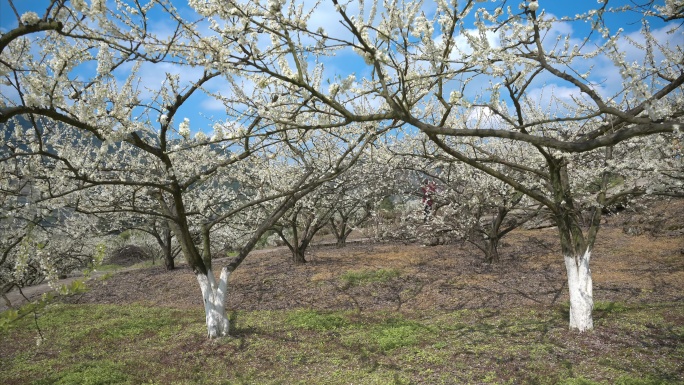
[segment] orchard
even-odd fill
[[[370,1],[192,0],[185,2],[162,0],[50,0],[27,4],[6,0],[0,5],[4,16],[0,39],[0,142],[1,268],[3,291],[57,275],[71,264],[92,264],[114,235],[135,228],[155,236],[168,258],[175,246],[194,273],[203,297],[208,338],[225,337],[231,332],[226,310],[229,277],[264,237],[277,234],[290,249],[295,262],[305,262],[304,252],[316,232],[329,225],[342,247],[351,227],[370,226],[380,215],[383,202],[408,209],[391,232],[447,232],[478,245],[490,263],[497,261],[498,240],[518,226],[542,215],[556,227],[569,290],[569,328],[582,333],[593,329],[594,296],[590,263],[603,216],[643,196],[681,196],[684,191],[682,150],[684,61],[684,7],[675,0],[638,3],[602,0],[552,10],[551,1]],[[426,179],[437,185],[429,208],[422,208],[419,190]],[[219,268],[212,264],[213,256],[225,249],[236,251],[231,260]]]

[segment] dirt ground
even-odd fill
[[[286,247],[254,251],[229,278],[228,310],[263,310],[305,308],[319,309],[396,310],[491,308],[561,304],[567,301],[566,277],[555,228],[513,231],[501,241],[501,263],[490,265],[483,263],[481,253],[467,242],[436,246],[423,246],[418,244],[355,242],[341,249],[330,246],[312,246],[307,254],[308,263],[294,266]],[[594,300],[607,302],[648,303],[684,301],[684,235],[671,229],[684,219],[684,203],[673,206],[664,206],[650,212],[651,219],[643,215],[610,217],[600,231],[591,262],[594,285]],[[175,271],[166,271],[163,266],[136,269],[126,268],[103,280],[96,272],[88,285],[91,290],[67,301],[81,303],[144,303],[156,306],[187,307],[202,308],[201,297],[196,279],[186,265],[180,263]],[[384,278],[358,285],[348,278],[379,271],[385,272]],[[28,298],[34,298],[50,288],[45,285],[23,289]],[[659,226],[662,231],[653,231],[652,218],[670,218]],[[219,259],[214,262],[216,273],[229,259]],[[13,306],[22,302],[18,293],[14,293]]]
[[[684,204],[642,217],[611,217],[601,229],[592,257],[595,318],[602,326],[592,333],[566,333],[567,295],[566,275],[555,228],[514,231],[503,239],[500,264],[487,265],[476,248],[464,243],[436,246],[399,243],[355,242],[342,249],[320,244],[309,251],[306,265],[293,265],[287,248],[254,251],[229,278],[228,306],[235,338],[219,343],[204,339],[203,310],[198,282],[185,264],[167,273],[162,265],[148,268],[126,267],[106,278],[98,275],[89,281],[87,292],[63,300],[70,303],[143,304],[113,309],[152,309],[155,314],[194,314],[190,322],[161,326],[175,337],[158,338],[156,334],[117,337],[117,346],[103,348],[102,331],[109,326],[96,326],[73,343],[67,338],[63,345],[42,345],[32,354],[41,360],[37,369],[27,370],[23,353],[10,366],[18,384],[31,371],[46,384],[60,377],[45,377],[42,370],[57,362],[63,370],[81,379],[83,368],[96,367],[110,359],[133,363],[119,374],[133,383],[144,383],[148,373],[160,383],[226,383],[266,383],[265,379],[282,378],[288,384],[340,373],[337,383],[351,383],[349,376],[385,375],[382,384],[403,376],[415,383],[435,383],[448,378],[444,383],[488,383],[495,379],[508,383],[559,383],[566,378],[578,380],[571,383],[590,383],[581,377],[605,383],[681,383],[681,329],[684,319],[678,310],[684,302],[684,211]],[[291,327],[276,332],[269,327],[245,321],[245,312],[258,320],[297,315],[296,308],[332,310],[333,317],[348,320],[356,327],[319,330]],[[409,329],[409,323],[388,329],[383,317],[396,318],[399,312],[420,326],[426,342],[388,351],[376,348],[384,332]],[[4,352],[13,358],[18,346],[33,345],[36,333],[31,329],[22,339],[8,338],[12,342]],[[509,325],[503,317],[512,314],[547,314],[531,323]],[[197,362],[210,359],[218,374],[196,381]],[[137,325],[127,311],[113,316],[116,325]],[[195,331],[178,338],[177,331],[192,324]],[[433,335],[425,325],[438,325],[443,334]],[[214,262],[217,272],[229,259],[220,259]],[[99,349],[110,353],[96,357],[90,352]],[[632,308],[622,316],[611,309]],[[666,219],[653,227],[653,218]],[[479,311],[451,312],[462,309],[483,309]],[[443,318],[457,321],[441,325]],[[357,326],[367,319],[371,326]],[[263,312],[259,310],[288,310],[281,312]],[[652,311],[663,319],[649,317]],[[166,370],[179,365],[176,372]],[[54,343],[54,335],[45,340]]]
[[[307,255],[309,263],[293,266],[288,250],[284,248],[253,253],[229,278],[228,310],[263,310],[305,308],[319,309],[396,310],[491,308],[562,304],[567,301],[566,278],[554,228],[514,232],[505,238],[501,263],[493,265],[483,263],[477,249],[467,244],[457,244],[429,247],[413,244],[389,243],[356,243],[340,249],[330,246],[314,247]],[[684,238],[675,236],[655,237],[649,235],[629,236],[617,227],[605,227],[601,231],[592,259],[595,301],[634,303],[650,303],[683,301],[684,289]],[[203,307],[196,278],[184,264],[168,273],[161,266],[121,272],[105,280],[96,280],[90,284],[91,290],[70,301],[81,303],[125,303],[140,302],[156,306],[187,307]],[[356,285],[347,277],[374,271],[390,272],[384,277],[363,285]],[[214,262],[217,272],[227,259]]]

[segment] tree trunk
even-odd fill
[[[570,309],[569,313],[570,323],[570,328],[582,332],[593,329],[593,290],[591,272],[589,265],[591,252],[587,250],[584,255],[578,256],[564,256],[567,274],[570,300]]]
[[[578,224],[577,218],[569,215],[556,222],[559,228],[562,251],[566,268],[570,303],[569,318],[569,328],[582,332],[593,329],[593,286],[590,267],[591,247],[597,229],[593,228],[589,235],[591,243],[587,244],[585,236]]]
[[[347,236],[345,234],[344,236],[338,237],[336,243],[336,248],[344,248],[346,245]]]
[[[346,218],[343,217],[342,221],[339,226],[335,224],[334,219],[330,221],[333,232],[336,238],[336,248],[343,248],[346,244],[346,239],[350,232],[347,229],[346,222]]]
[[[583,221],[581,210],[576,208],[572,195],[566,163],[559,161],[550,163],[550,172],[554,189],[554,196],[556,219],[560,237],[561,248],[564,258],[566,269],[570,302],[569,319],[569,328],[581,332],[593,329],[593,285],[589,266],[592,247],[595,241],[600,223],[600,208],[595,206],[588,231],[585,233],[581,225]],[[604,204],[607,179],[605,173],[602,182],[602,191],[597,200],[600,205]]]
[[[225,302],[227,291],[227,281],[230,273],[225,266],[221,272],[218,283],[217,283],[211,270],[209,270],[207,275],[200,273],[195,273],[199,283],[202,294],[205,309],[207,330],[209,338],[223,337],[229,334],[229,320],[226,314],[225,307]]]
[[[172,251],[172,235],[171,230],[167,227],[164,231],[164,242],[163,246],[164,252],[164,263],[167,271],[174,270],[175,266],[174,257]]]
[[[499,236],[491,236],[486,242],[486,248],[485,252],[486,256],[486,262],[490,264],[499,262],[498,246],[499,240]]]
[[[296,264],[303,264],[307,262],[305,258],[305,254],[304,250],[300,247],[296,247],[293,251],[292,249],[293,262]]]
[[[345,248],[348,236],[352,233],[353,229],[348,225],[349,217],[342,214],[338,213],[340,216],[339,225],[335,220],[334,216],[330,218],[329,222],[331,226],[332,231],[336,238],[336,248]],[[365,219],[370,216],[369,211],[360,221],[355,224],[356,225],[360,224]]]
[[[165,267],[167,271],[170,271],[175,269],[175,263],[174,259],[171,255],[171,253],[166,254],[165,252],[164,264],[165,262]]]
[[[297,229],[295,226],[292,226],[293,232],[292,241],[288,240],[283,231],[277,228],[276,231],[290,251],[292,255],[292,260],[294,264],[302,264],[306,263],[305,255],[305,251],[309,243],[305,240],[299,241]]]

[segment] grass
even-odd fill
[[[216,340],[206,340],[203,314],[196,309],[181,309],[135,305],[52,304],[40,310],[37,321],[44,339],[39,338],[33,317],[21,318],[0,334],[0,384],[347,384],[351,383],[370,384],[612,384],[635,385],[681,383],[684,358],[684,329],[681,325],[684,311],[679,303],[653,304],[649,306],[617,303],[597,303],[597,309],[601,314],[596,331],[583,334],[567,331],[567,321],[558,309],[524,308],[496,311],[486,309],[445,312],[436,311],[408,313],[385,311],[352,312],[299,309],[276,311],[242,311],[232,314],[232,337]]]
[[[377,282],[381,283],[389,281],[390,279],[398,277],[400,274],[399,270],[395,269],[376,269],[372,270],[348,271],[342,274],[341,280],[350,286],[357,286]]]
[[[115,264],[103,264],[96,267],[95,271],[104,272],[116,272],[116,271],[121,269],[123,267],[122,266]]]
[[[328,313],[323,313],[313,310],[304,309],[291,312],[287,317],[287,320],[289,324],[295,327],[312,330],[322,331],[338,329],[347,325],[348,323],[346,319],[338,314]]]
[[[47,302],[40,306],[0,314],[0,384],[432,384],[610,384],[631,385],[684,384],[684,308],[681,301],[681,240],[657,243],[648,237],[602,244],[613,253],[597,253],[595,267],[596,296],[593,331],[581,334],[568,330],[568,306],[565,292],[556,300],[544,299],[543,292],[559,287],[561,282],[547,266],[558,258],[541,248],[533,259],[510,262],[499,270],[474,264],[466,255],[440,249],[416,248],[381,245],[331,255],[326,262],[286,271],[287,261],[263,255],[246,262],[251,268],[233,276],[231,290],[242,305],[260,304],[230,313],[232,337],[207,341],[202,306],[187,307],[192,276],[174,275],[176,289],[153,271],[123,274],[99,283],[88,295],[97,293],[95,303],[111,294],[133,294],[116,298],[121,305],[86,304],[72,305]],[[521,286],[507,274],[526,274],[523,284],[548,277],[556,283],[539,286],[541,304],[510,297]],[[658,262],[645,266],[636,262],[649,257]],[[129,304],[137,298],[145,300],[146,304]],[[144,294],[134,291],[140,285]],[[262,285],[267,278],[273,285]],[[162,299],[183,298],[175,302]],[[289,295],[303,300],[291,301]],[[331,262],[344,259],[339,265]]]
[[[136,263],[133,265],[128,268],[134,269],[145,268],[153,266],[157,266],[164,263],[163,259],[158,259],[154,261],[152,260],[147,260]]]

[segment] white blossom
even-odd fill
[[[40,17],[34,12],[30,11],[25,13],[21,16],[21,21],[23,24],[30,25],[36,24],[40,21]]]
[[[333,97],[337,94],[340,89],[340,85],[337,83],[333,83],[329,85],[328,91],[329,95]]]
[[[182,137],[187,138],[189,137],[190,133],[190,127],[189,120],[188,118],[184,118],[183,123],[182,121],[179,125],[178,132]]]
[[[451,91],[449,97],[449,103],[454,104],[458,104],[460,101],[462,97],[462,96],[461,92],[454,90],[455,91]]]
[[[106,8],[105,1],[107,0],[92,0],[91,7],[90,9],[92,13],[98,15],[98,14],[102,14],[105,12]]]
[[[75,9],[80,12],[83,12],[87,10],[87,6],[85,2],[85,0],[71,0],[71,4],[74,8]]]
[[[539,6],[538,1],[536,0],[530,0],[527,7],[530,11],[534,11],[538,10]]]

